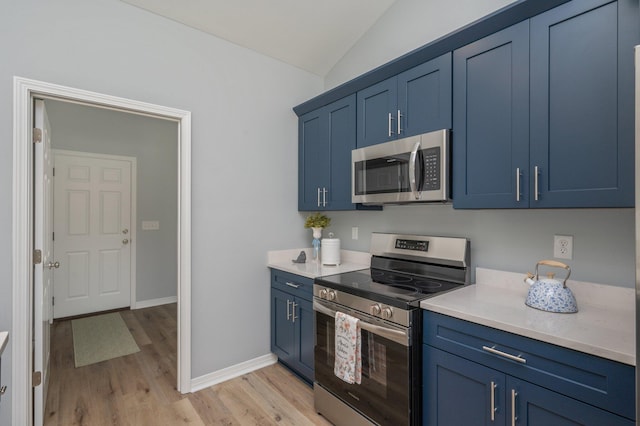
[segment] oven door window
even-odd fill
[[[409,424],[411,390],[409,366],[410,362],[410,348],[365,330],[361,330],[361,341],[362,377],[361,384],[348,384],[334,375],[335,327],[335,319],[316,311],[315,379],[318,383],[377,423],[384,425],[402,425]]]

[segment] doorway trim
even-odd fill
[[[16,425],[32,425],[32,395],[31,376],[33,361],[31,349],[32,332],[33,246],[33,169],[32,130],[33,125],[32,110],[34,97],[53,99],[82,104],[178,122],[178,174],[179,178],[178,193],[178,284],[177,289],[178,313],[177,390],[188,394],[191,390],[191,175],[191,112],[69,87],[14,76],[13,109],[13,197],[12,242],[13,248],[12,271],[12,304],[13,308],[12,341],[12,423]]]

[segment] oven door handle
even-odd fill
[[[359,323],[361,329],[382,337],[404,346],[408,347],[410,341],[409,330],[401,330],[370,323],[364,319],[357,315],[348,314],[360,320]],[[336,316],[336,311],[326,306],[315,300],[314,299],[313,306],[314,311],[324,314],[333,318]]]

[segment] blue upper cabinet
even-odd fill
[[[396,137],[396,124],[395,124],[397,108],[397,79],[394,77],[376,84],[357,93],[358,115],[357,147],[361,147],[373,145],[389,141]]]
[[[531,155],[530,170],[539,172],[529,181],[531,207],[634,207],[634,151],[633,46],[639,42],[638,2],[633,0],[583,0],[570,2],[531,19]]]
[[[634,207],[634,159],[633,46],[640,41],[640,32],[637,24],[638,2],[633,0],[583,0],[569,2],[457,50],[454,55],[453,196],[455,208],[493,208]]]
[[[355,149],[356,135],[355,122],[356,124],[355,94],[299,117],[299,182],[298,207],[299,211],[320,210],[344,210],[355,209],[355,205],[351,201],[351,150]]]
[[[393,139],[411,136],[433,130],[451,127],[451,54],[448,53],[357,92],[358,115],[357,148],[389,141]]]
[[[528,207],[528,193],[525,185],[529,164],[529,126],[529,23],[525,21],[454,51],[453,61],[453,88],[454,93],[452,154],[453,162],[453,200],[455,208],[507,208]]]

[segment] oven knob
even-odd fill
[[[393,312],[391,307],[386,307],[382,309],[382,317],[386,319],[390,319],[392,316]]]
[[[325,289],[321,289],[319,292],[319,297],[323,299],[326,299],[327,297],[327,290]]]
[[[329,290],[327,294],[327,299],[331,301],[333,301],[335,300],[337,295],[335,291],[333,290]]]
[[[379,304],[375,304],[370,306],[370,313],[373,315],[380,315],[381,311],[381,307]]]

